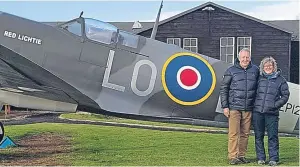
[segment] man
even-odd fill
[[[259,75],[259,71],[258,66],[252,65],[251,61],[250,50],[244,47],[239,53],[238,57],[235,61],[234,65],[228,68],[224,74],[220,92],[221,98],[221,103],[225,116],[228,117],[229,128],[228,133],[228,157],[230,164],[234,165],[242,163],[250,163],[245,157],[246,151],[247,151],[248,139],[250,133],[251,117],[252,110],[253,110],[256,91],[257,81]]]

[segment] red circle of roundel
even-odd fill
[[[180,75],[180,79],[182,83],[186,86],[192,86],[196,83],[198,78],[196,72],[191,69],[186,69],[182,71]]]
[[[198,87],[201,81],[201,75],[200,73],[195,67],[191,66],[182,66],[182,67],[178,69],[177,74],[177,82],[179,86],[183,89],[188,90],[192,90]]]

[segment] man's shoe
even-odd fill
[[[239,157],[238,159],[243,163],[246,164],[244,163],[249,163],[251,162],[244,157]]]
[[[269,166],[277,166],[279,164],[275,161],[269,161]]]
[[[258,165],[265,165],[265,161],[263,160],[258,160]]]
[[[231,159],[229,163],[231,165],[237,165],[243,163],[237,158],[233,158],[235,159]]]

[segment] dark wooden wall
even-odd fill
[[[254,64],[259,65],[260,61],[266,56],[272,56],[277,60],[279,68],[282,68],[283,76],[289,81],[290,73],[289,63],[290,57],[291,34],[285,32],[253,20],[216,7],[212,6],[215,10],[210,12],[200,9],[177,18],[159,26],[158,29],[156,39],[166,43],[167,38],[181,38],[181,46],[183,43],[183,38],[198,38],[198,53],[200,53],[220,60],[220,37],[235,37],[235,56],[236,58],[237,41],[237,37],[252,37],[252,44],[251,48],[252,54],[252,59]],[[148,37],[150,37],[152,29],[140,33],[138,34]]]
[[[299,52],[299,41],[292,41],[291,46],[291,53],[290,70],[290,81],[294,83],[299,84],[299,55],[300,57]]]

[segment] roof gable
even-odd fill
[[[288,30],[284,28],[278,26],[261,20],[253,17],[236,11],[225,7],[214,3],[212,2],[208,2],[203,4],[188,10],[171,17],[160,22],[159,23],[158,25],[161,25],[170,21],[178,18],[185,15],[193,12],[200,9],[205,7],[208,6],[214,6],[224,10],[235,14],[241,16],[255,21],[268,26],[275,28],[288,33],[293,33]],[[136,32],[139,33],[152,29],[154,27],[149,27],[149,28],[141,30],[142,31]]]

